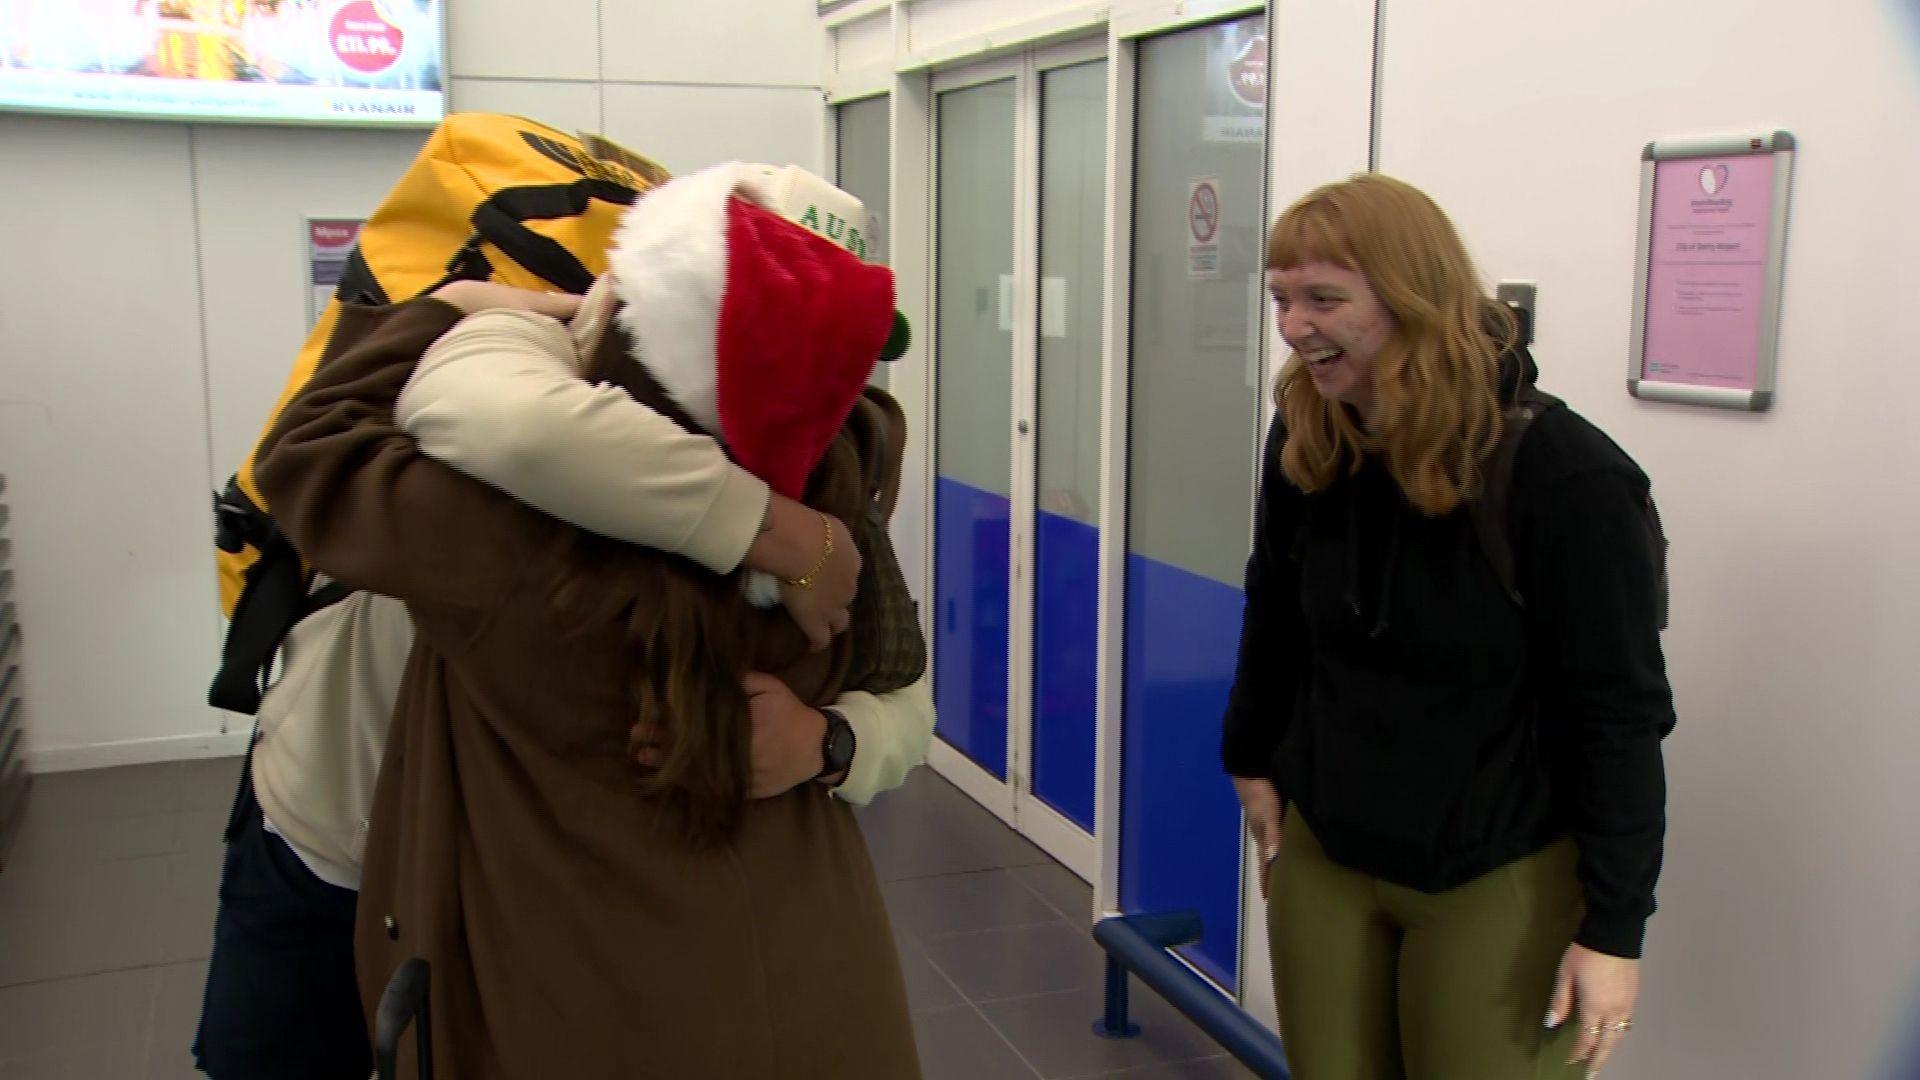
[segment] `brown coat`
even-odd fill
[[[347,310],[319,370],[272,432],[257,475],[278,521],[314,565],[339,579],[407,601],[418,639],[401,692],[376,800],[360,905],[358,945],[362,998],[371,1008],[399,962],[420,955],[432,963],[433,1034],[438,1077],[912,1080],[919,1072],[900,971],[879,889],[852,813],[815,783],[750,805],[731,841],[704,850],[688,844],[638,788],[626,741],[635,716],[624,621],[573,627],[558,619],[553,586],[584,550],[575,531],[423,456],[392,420],[392,404],[424,348],[459,319],[457,310],[425,299],[391,308]],[[815,658],[791,685],[808,701],[832,696],[845,659]],[[828,459],[858,468],[845,432]]]

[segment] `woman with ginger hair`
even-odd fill
[[[1648,478],[1595,426],[1533,389],[1536,372],[1511,313],[1488,297],[1451,223],[1429,197],[1399,180],[1367,174],[1311,192],[1278,217],[1270,239],[1267,276],[1282,336],[1294,352],[1278,379],[1278,414],[1267,443],[1236,680],[1225,719],[1222,755],[1269,873],[1263,878],[1281,1023],[1290,1061],[1301,1080],[1449,1077],[1514,1080],[1597,1073],[1632,1023],[1642,939],[1661,859],[1666,794],[1660,746],[1674,719],[1660,642],[1660,555],[1647,530]],[[1482,536],[1476,502],[1503,484],[1515,584],[1507,589]],[[1509,423],[1525,437],[1502,443]]]

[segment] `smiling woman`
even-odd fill
[[[1602,432],[1532,386],[1535,368],[1506,309],[1488,298],[1452,224],[1423,192],[1387,176],[1365,175],[1313,191],[1282,214],[1271,232],[1267,277],[1282,335],[1294,351],[1278,381],[1279,416],[1268,438],[1235,683],[1224,723],[1222,757],[1271,869],[1266,880],[1274,982],[1289,1059],[1302,1076],[1469,1076],[1490,1080],[1572,1077],[1600,1070],[1630,1027],[1638,990],[1638,959],[1661,857],[1665,795],[1661,742],[1674,716],[1659,643],[1659,563],[1643,522],[1648,479]],[[1517,572],[1510,590],[1496,571],[1485,529],[1504,530]]]
[[[1364,276],[1354,270],[1320,261],[1302,265],[1268,270],[1267,279],[1275,303],[1280,332],[1302,362],[1321,398],[1351,406],[1369,431],[1374,425],[1373,365],[1395,327],[1395,321]]]
[[[1450,512],[1472,493],[1481,461],[1489,455],[1501,429],[1495,392],[1496,362],[1515,325],[1504,306],[1486,301],[1469,257],[1445,214],[1422,193],[1402,181],[1374,173],[1322,188],[1281,214],[1268,243],[1268,281],[1276,302],[1281,334],[1296,352],[1279,377],[1276,394],[1290,437],[1281,461],[1289,479],[1306,492],[1322,491],[1335,480],[1337,463],[1377,437],[1387,465],[1414,504],[1429,515]]]

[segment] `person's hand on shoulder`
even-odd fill
[[[833,636],[846,631],[850,625],[849,609],[856,592],[862,561],[846,523],[776,493],[771,495],[760,535],[749,550],[743,565],[772,575],[781,581],[779,592],[783,606],[806,635],[814,652],[827,649]]]

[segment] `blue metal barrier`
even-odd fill
[[[1127,1038],[1138,1034],[1140,1029],[1128,1020],[1128,971],[1132,972],[1242,1063],[1267,1080],[1292,1080],[1279,1038],[1171,954],[1170,949],[1200,940],[1201,920],[1194,911],[1115,916],[1096,923],[1092,937],[1108,953],[1105,1016],[1094,1024],[1094,1032],[1107,1038]]]

